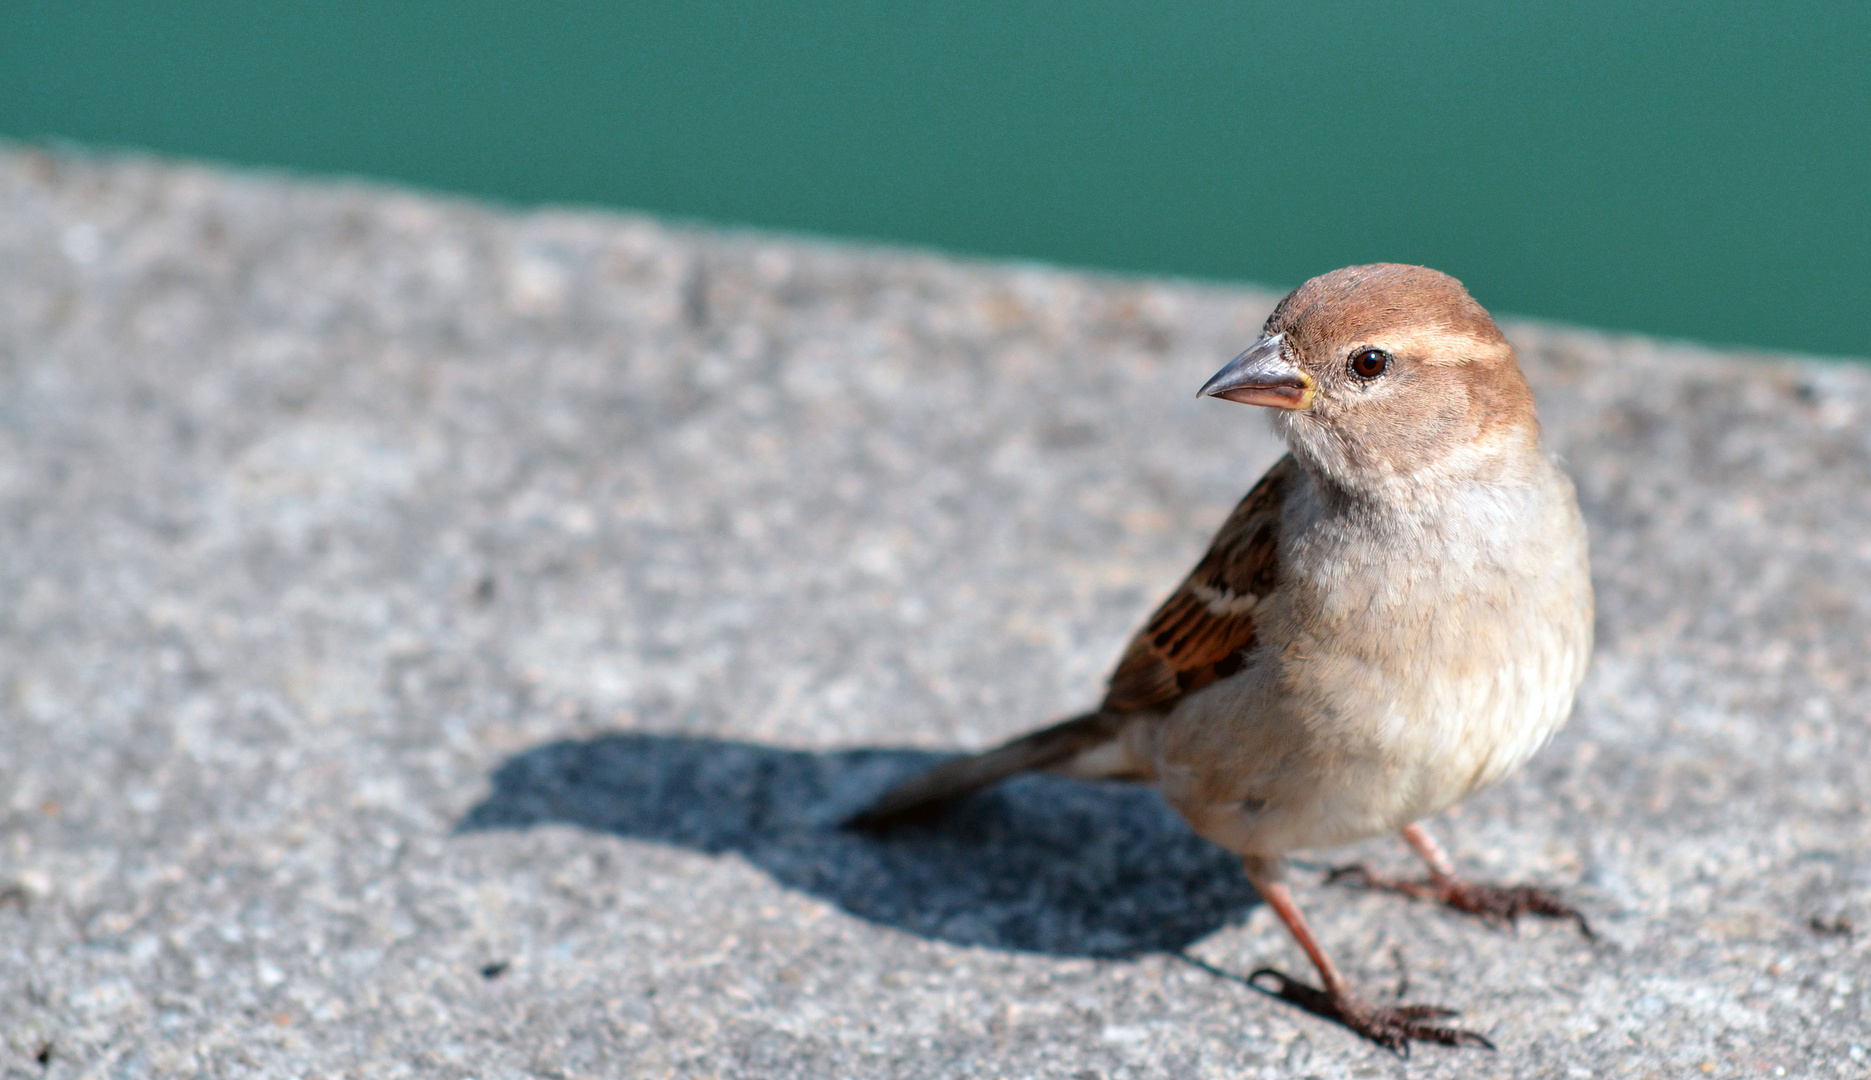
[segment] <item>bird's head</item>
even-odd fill
[[[1490,317],[1455,278],[1422,266],[1378,264],[1345,268],[1311,279],[1284,298],[1267,320],[1262,338],[1212,377],[1199,393],[1269,408],[1295,457],[1317,478],[1353,494],[1405,496],[1452,482],[1497,476],[1526,467],[1529,452],[1538,457],[1538,426],[1531,393],[1519,370],[1513,350]]]

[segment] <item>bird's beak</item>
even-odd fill
[[[1312,404],[1314,381],[1286,357],[1283,345],[1283,334],[1275,334],[1261,339],[1221,369],[1203,385],[1197,396],[1213,396],[1241,403],[1286,409],[1306,409]]]

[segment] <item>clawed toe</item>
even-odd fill
[[[1502,886],[1473,883],[1451,877],[1432,878],[1425,881],[1412,881],[1377,874],[1362,863],[1330,869],[1325,883],[1395,892],[1419,899],[1432,900],[1479,917],[1497,926],[1512,926],[1523,915],[1572,920],[1587,939],[1597,937],[1582,912],[1547,890],[1529,885]]]
[[[1379,887],[1376,883],[1380,881],[1385,883],[1384,887],[1394,887],[1393,879],[1382,878],[1371,870],[1367,864],[1358,863],[1328,868],[1324,880],[1324,884],[1343,884],[1356,888],[1372,888]]]
[[[1293,980],[1275,969],[1263,968],[1250,975],[1247,981],[1257,989],[1295,1005],[1323,1019],[1333,1021],[1400,1056],[1407,1057],[1413,1040],[1451,1046],[1473,1046],[1493,1050],[1495,1045],[1478,1033],[1433,1022],[1457,1015],[1453,1010],[1429,1005],[1380,1005],[1343,992],[1331,993]],[[1276,980],[1271,987],[1261,985],[1262,978]]]
[[[1451,894],[1444,902],[1497,923],[1511,925],[1522,915],[1575,921],[1584,937],[1594,938],[1595,934],[1582,913],[1552,892],[1530,885],[1500,886],[1473,884],[1457,880],[1452,883]]]

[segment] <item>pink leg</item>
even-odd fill
[[[1317,969],[1327,992],[1336,995],[1344,993],[1346,984],[1317,941],[1296,905],[1287,886],[1280,881],[1264,883],[1256,882],[1256,889],[1278,916]]]
[[[1410,881],[1378,874],[1362,864],[1332,869],[1326,881],[1343,882],[1363,887],[1401,893],[1419,899],[1434,900],[1501,926],[1512,925],[1522,914],[1574,920],[1587,938],[1595,936],[1582,913],[1549,891],[1528,885],[1502,886],[1473,883],[1462,880],[1446,852],[1419,822],[1402,827],[1401,835],[1430,868],[1429,881]]]
[[[1433,1022],[1455,1014],[1450,1010],[1428,1005],[1390,1006],[1375,1004],[1354,995],[1318,942],[1300,912],[1287,886],[1274,875],[1261,860],[1251,859],[1246,861],[1249,875],[1261,897],[1277,915],[1317,969],[1324,987],[1322,991],[1295,981],[1272,969],[1261,969],[1249,977],[1250,983],[1317,1016],[1336,1022],[1394,1052],[1406,1056],[1413,1039],[1453,1046],[1471,1045],[1493,1049],[1492,1044],[1479,1034]],[[1271,990],[1258,985],[1263,976],[1277,981]]]
[[[1419,823],[1413,823],[1400,830],[1406,841],[1427,863],[1433,876],[1440,879],[1450,879],[1457,876],[1453,862],[1432,835]]]

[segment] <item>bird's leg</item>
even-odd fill
[[[1400,830],[1404,838],[1428,866],[1431,875],[1427,881],[1414,881],[1382,875],[1361,864],[1333,869],[1325,880],[1404,894],[1415,898],[1432,900],[1480,917],[1497,926],[1511,926],[1522,914],[1573,920],[1587,937],[1595,936],[1583,914],[1550,891],[1527,885],[1505,886],[1468,882],[1457,876],[1452,860],[1422,825],[1413,823]]]
[[[1407,1056],[1412,1040],[1455,1046],[1467,1045],[1494,1048],[1488,1040],[1476,1033],[1434,1022],[1456,1014],[1451,1010],[1429,1005],[1385,1006],[1355,996],[1318,943],[1293,900],[1289,889],[1260,860],[1248,859],[1248,873],[1261,898],[1273,909],[1314,965],[1325,988],[1321,990],[1296,981],[1274,969],[1262,968],[1248,977],[1250,984],[1320,1017],[1336,1022],[1401,1056]],[[1259,984],[1263,976],[1274,981],[1270,988]]]
[[[1405,840],[1429,866],[1433,880],[1455,880],[1456,871],[1453,861],[1425,827],[1416,822],[1402,827],[1401,833]]]

